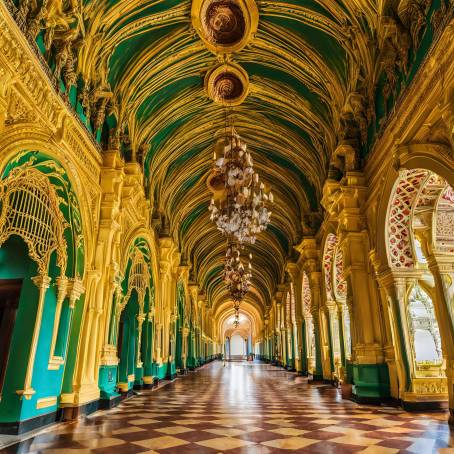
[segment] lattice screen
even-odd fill
[[[46,175],[33,168],[19,168],[12,171],[7,178],[0,182],[0,246],[12,235],[18,235],[24,240],[28,247],[30,257],[37,263],[40,274],[47,274],[51,254],[55,251],[57,252],[57,262],[63,275],[66,269],[67,253],[67,246],[63,233],[67,225],[59,207],[59,202],[55,190]]]

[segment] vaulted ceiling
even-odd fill
[[[222,280],[225,240],[209,220],[208,206],[211,196],[206,183],[211,168],[214,143],[228,116],[233,117],[236,129],[248,145],[261,178],[275,195],[271,224],[253,247],[253,288],[248,297],[250,303],[262,308],[270,301],[277,285],[283,280],[286,261],[294,254],[293,247],[319,218],[322,186],[329,169],[331,156],[339,143],[346,141],[354,146],[360,160],[367,153],[381,120],[405,81],[409,80],[411,63],[418,59],[417,49],[428,46],[432,37],[431,17],[439,2],[394,0],[290,0],[286,1],[250,0],[96,0],[79,6],[79,26],[83,44],[78,49],[78,72],[86,88],[109,94],[106,123],[110,129],[110,142],[121,141],[132,159],[143,163],[147,190],[156,215],[164,219],[165,230],[178,242],[184,256],[192,266],[193,278],[203,287],[213,304],[223,303],[227,296]],[[241,80],[227,81],[225,90],[240,90],[242,98],[232,103],[219,102],[211,91],[209,76],[219,66]]]

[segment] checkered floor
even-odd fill
[[[15,447],[8,448],[5,453],[27,452],[53,454],[118,453],[195,453],[200,454],[225,452],[232,453],[279,453],[293,451],[301,453],[346,453],[355,452],[379,454],[406,453],[454,453],[454,440],[446,422],[447,414],[421,414],[407,413],[394,408],[363,406],[341,399],[338,390],[328,385],[308,385],[306,380],[271,366],[261,364],[233,363],[224,367],[217,361],[156,391],[144,393],[123,403],[115,409],[96,413],[83,421],[65,424],[49,429]]]

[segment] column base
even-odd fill
[[[33,430],[44,427],[59,421],[58,412],[53,412],[46,414],[37,416],[26,420],[14,422],[4,422],[0,423],[0,434],[13,435],[20,435]]]
[[[98,410],[99,408],[99,399],[93,401],[82,404],[78,406],[67,406],[60,408],[59,412],[61,416],[59,420],[67,421],[76,419],[82,416],[88,415]]]
[[[390,386],[388,369],[387,364],[353,364],[353,377],[352,396],[355,401],[361,403],[382,403],[390,400]]]
[[[312,373],[312,378],[309,378],[309,383],[316,382],[318,382],[319,383],[324,381],[323,375],[313,374]]]
[[[98,408],[101,409],[110,409],[115,407],[120,404],[122,399],[120,394],[116,394],[118,395],[113,395],[108,398],[101,398],[99,401]]]
[[[183,368],[178,370],[178,375],[188,375],[188,370],[187,368]]]
[[[385,405],[389,406],[398,407],[400,402],[390,397],[377,397],[363,396],[359,396],[353,393],[349,399],[359,404],[370,405]]]
[[[424,401],[426,402],[418,401],[406,401],[404,399],[401,403],[402,407],[405,411],[412,412],[437,412],[446,411],[448,408],[448,401]],[[450,410],[450,420],[452,417],[451,408]]]
[[[134,395],[134,392],[132,388],[124,392],[121,392],[121,396],[120,394],[121,400],[123,400],[128,399]]]

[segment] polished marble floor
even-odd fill
[[[328,385],[309,385],[306,380],[280,369],[260,363],[231,363],[224,366],[216,361],[155,391],[147,392],[125,402],[113,410],[98,412],[82,421],[63,424],[45,430],[19,445],[5,449],[5,453],[27,452],[52,454],[119,453],[123,454],[146,453],[244,453],[259,454],[292,452],[307,453],[351,453],[356,452],[378,454],[409,453],[454,453],[454,439],[446,422],[446,413],[423,414],[407,413],[395,408],[363,406],[341,399],[339,391]]]

